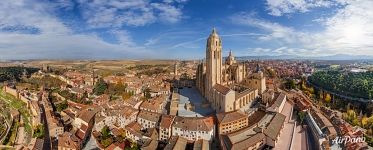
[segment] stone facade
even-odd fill
[[[222,41],[214,28],[207,40],[206,51],[206,60],[202,62],[197,66],[196,79],[196,85],[199,90],[204,97],[210,102],[212,107],[218,112],[225,112],[234,111],[246,106],[251,105],[251,103],[265,88],[265,78],[260,78],[260,83],[264,83],[264,84],[258,84],[258,86],[251,85],[249,86],[241,84],[247,79],[246,74],[247,72],[245,64],[237,62],[234,57],[231,50],[229,54],[223,65],[222,58]]]

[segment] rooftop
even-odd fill
[[[213,130],[214,126],[214,122],[213,117],[181,117],[177,116],[175,117],[174,126],[172,127],[180,128],[184,130],[195,131],[209,131]]]
[[[224,112],[217,114],[217,120],[219,124],[224,123],[226,123],[242,119],[247,118],[248,118],[248,116],[242,112],[240,111],[233,111],[231,112],[224,113],[226,112]]]

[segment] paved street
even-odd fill
[[[83,149],[84,150],[99,150],[98,146],[96,142],[96,141],[92,135],[91,134],[89,141],[88,141]]]
[[[286,102],[282,112],[281,113],[287,116],[286,117],[285,121],[284,126],[277,144],[276,143],[276,148],[275,146],[274,150],[281,150],[290,149],[292,137],[293,137],[294,125],[294,121],[291,120],[292,108],[293,106],[288,102]]]
[[[52,149],[51,148],[51,142],[49,132],[48,125],[46,117],[45,110],[43,105],[41,105],[42,113],[41,112],[43,126],[44,128],[44,142],[43,149],[48,150]]]
[[[307,150],[307,143],[306,132],[306,128],[303,128],[299,125],[297,125],[296,130],[294,134],[293,149],[296,150]]]

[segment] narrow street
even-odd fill
[[[45,110],[43,105],[39,105],[42,107],[40,107],[42,111],[41,110],[41,114],[42,120],[41,118],[44,128],[44,142],[43,149],[46,150],[51,150],[51,142],[49,133],[48,124],[47,122]]]

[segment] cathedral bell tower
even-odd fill
[[[206,93],[209,93],[213,87],[217,84],[221,84],[222,76],[221,78],[222,72],[222,54],[221,56],[222,50],[222,43],[221,39],[214,28],[207,40],[206,51],[206,86]]]

